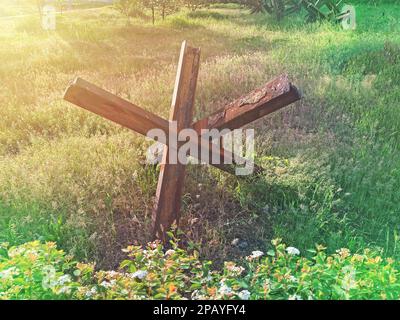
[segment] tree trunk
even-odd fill
[[[37,0],[36,2],[38,10],[40,17],[42,17],[42,8],[43,4],[41,0]]]

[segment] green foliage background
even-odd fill
[[[0,242],[18,245],[35,240],[56,241],[60,247],[80,261],[97,263],[98,267],[106,270],[118,267],[124,256],[121,249],[131,244],[146,244],[149,240],[152,203],[159,169],[144,164],[145,152],[149,144],[136,135],[62,101],[62,94],[69,81],[79,75],[164,117],[168,115],[180,42],[184,39],[202,48],[202,61],[196,104],[196,118],[204,116],[285,71],[305,95],[302,101],[256,123],[257,161],[267,169],[265,175],[248,180],[239,180],[208,167],[194,166],[189,168],[183,206],[182,226],[182,244],[198,243],[201,260],[213,260],[215,267],[223,268],[225,260],[239,260],[256,249],[267,252],[272,248],[270,240],[279,237],[289,245],[299,248],[306,259],[314,256],[306,250],[324,244],[328,256],[343,247],[361,255],[367,247],[385,258],[399,259],[400,186],[399,127],[400,40],[399,7],[394,3],[371,5],[360,2],[357,6],[357,29],[349,32],[330,22],[305,23],[300,15],[278,23],[271,17],[261,14],[250,15],[248,10],[233,4],[225,5],[218,4],[194,12],[183,10],[155,23],[143,18],[133,18],[129,26],[118,11],[108,8],[58,16],[56,33],[41,31],[39,16],[1,20],[0,73],[3,79],[0,92]],[[19,6],[3,6],[0,12],[2,16],[24,12]]]

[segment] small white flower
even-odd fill
[[[197,298],[199,295],[199,291],[198,290],[194,290],[191,295],[191,297],[193,300],[197,299]]]
[[[71,288],[66,286],[62,287],[61,287],[58,292],[60,294],[70,294],[71,292]]]
[[[252,251],[251,258],[258,258],[264,255],[265,254],[261,251],[257,250],[256,251]]]
[[[207,276],[204,277],[204,280],[207,282],[214,280],[213,279],[212,275],[209,273],[208,272]]]
[[[0,272],[0,279],[9,280],[13,278],[13,276],[18,274],[18,272],[16,268],[14,267],[10,267],[12,268],[9,268]]]
[[[341,287],[345,290],[348,291],[357,287],[357,283],[355,278],[356,274],[354,268],[351,266],[347,266],[342,269],[345,273],[343,278]]]
[[[114,277],[120,274],[120,273],[113,270],[112,271],[108,271],[107,273],[110,277]]]
[[[171,249],[170,249],[166,251],[165,256],[169,256],[174,254],[175,252],[175,250]]]
[[[90,298],[97,293],[97,290],[94,286],[91,290],[86,292],[85,296],[88,298]]]
[[[109,288],[113,286],[112,285],[110,282],[104,281],[100,284],[100,285],[105,288]]]
[[[218,289],[220,290],[218,290],[221,295],[228,295],[232,293],[232,289],[228,286],[224,284]]]
[[[288,254],[295,255],[299,255],[300,253],[300,252],[297,248],[293,247],[287,247],[286,250]]]
[[[243,267],[239,266],[237,266],[233,263],[227,263],[226,266],[227,270],[231,272],[236,275],[240,275],[245,269]]]
[[[8,251],[8,256],[11,258],[15,257],[19,255],[24,255],[26,250],[24,247],[21,246],[13,249],[10,249],[9,253]]]
[[[67,283],[71,282],[71,277],[68,275],[62,275],[64,276],[60,276],[58,280],[58,284],[61,285],[63,285]]]
[[[145,278],[148,274],[148,272],[144,270],[139,270],[134,273],[132,274],[131,275],[132,278],[137,278],[141,280]]]
[[[55,287],[57,284],[56,271],[54,267],[49,265],[48,266],[44,266],[42,269],[43,274],[42,285],[43,288],[48,289]]]
[[[289,277],[289,281],[294,282],[294,283],[299,281],[298,280],[298,279],[292,275],[290,276]]]
[[[237,275],[241,275],[244,270],[246,270],[241,266],[239,266],[234,268],[233,267],[232,272]]]
[[[238,297],[242,300],[248,300],[250,297],[251,293],[247,290],[242,290],[242,291],[238,293]]]
[[[194,300],[203,300],[207,298],[204,295],[200,294],[201,293],[197,290],[194,290],[191,295],[191,299]]]
[[[288,300],[302,300],[301,296],[294,294],[296,295],[293,295],[289,296]]]

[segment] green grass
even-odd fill
[[[78,258],[97,261],[101,266],[116,266],[120,257],[120,249],[130,243],[149,241],[150,216],[157,178],[157,168],[144,165],[147,142],[141,137],[62,101],[62,94],[71,79],[78,75],[142,106],[164,117],[168,117],[180,44],[183,39],[203,49],[196,103],[196,118],[204,116],[285,71],[304,93],[304,100],[280,112],[255,123],[258,159],[268,170],[264,177],[243,181],[203,166],[193,167],[188,172],[181,225],[187,241],[200,242],[203,256],[220,261],[228,257],[242,256],[253,249],[267,249],[272,238],[282,237],[286,243],[304,250],[318,243],[326,244],[330,253],[343,246],[358,251],[368,246],[383,248],[384,254],[399,257],[398,228],[400,220],[399,94],[400,64],[400,11],[397,5],[357,5],[358,27],[356,31],[344,31],[338,26],[327,23],[303,24],[301,17],[294,17],[278,23],[268,16],[254,15],[234,6],[221,6],[206,10],[178,13],[152,26],[149,21],[132,20],[131,25],[114,10],[107,8],[60,16],[54,33],[41,31],[37,16],[0,21],[0,73],[2,80],[0,94],[0,240],[16,244],[36,239],[57,241],[61,247],[74,253]],[[237,237],[248,243],[243,250],[229,244]]]

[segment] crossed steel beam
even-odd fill
[[[184,179],[185,165],[168,163],[168,153],[177,151],[179,147],[170,145],[168,139],[171,130],[170,121],[177,121],[176,135],[181,129],[190,128],[195,130],[199,137],[199,141],[189,141],[193,146],[199,150],[199,155],[204,154],[220,153],[220,159],[226,160],[217,163],[209,162],[214,166],[231,174],[233,170],[232,166],[223,163],[242,163],[244,159],[201,137],[203,129],[237,129],[256,120],[280,109],[300,99],[301,95],[297,88],[289,81],[288,77],[284,74],[243,96],[207,117],[194,122],[192,120],[200,57],[200,49],[188,46],[185,40],[182,44],[174,92],[172,102],[170,119],[166,120],[134,104],[96,86],[80,78],[76,78],[67,89],[63,99],[145,136],[151,129],[161,129],[165,134],[166,140],[158,140],[165,145],[156,195],[156,200],[153,215],[153,236],[161,239],[166,240],[166,233],[172,224],[179,220],[179,216]],[[256,173],[263,170],[254,164]]]

